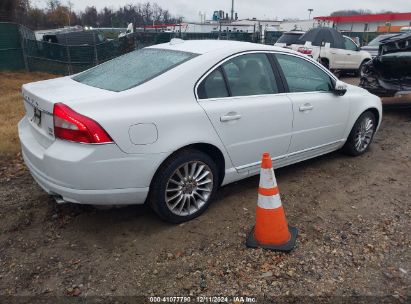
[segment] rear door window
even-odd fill
[[[273,72],[271,64],[266,54],[260,53],[253,54],[247,54],[236,57],[223,64],[223,69],[227,78],[227,82],[231,92],[231,96],[239,96],[262,95],[278,93],[278,89],[275,76]]]
[[[207,77],[199,86],[198,91],[199,99],[217,98],[221,98],[228,97],[229,95],[224,78],[223,74],[220,69],[216,69],[209,75]]]
[[[120,92],[137,86],[156,77],[177,66],[191,59],[198,55],[191,53],[171,50],[150,48],[137,50],[116,58],[112,60],[97,66],[73,77],[74,80],[87,85],[111,91]]]
[[[295,44],[302,44],[302,42],[298,39],[303,35],[301,34],[283,34],[277,41],[276,43],[284,43],[288,45]]]

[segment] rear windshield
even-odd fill
[[[137,86],[160,75],[198,55],[192,53],[161,49],[147,48],[145,49],[137,50],[124,55],[102,64],[73,77],[74,80],[87,85],[111,91],[120,92]]]
[[[288,45],[294,44],[298,44],[300,42],[299,39],[302,35],[303,34],[283,34],[277,41],[277,43],[284,43]]]

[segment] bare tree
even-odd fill
[[[125,27],[128,23],[133,22],[135,26],[140,27],[153,24],[153,22],[157,24],[164,24],[177,23],[178,19],[172,16],[167,9],[163,8],[157,4],[148,1],[143,3],[131,3],[121,7],[117,10],[105,7],[99,11],[93,6],[86,7],[83,11],[76,13],[73,9],[74,6],[72,0],[47,0],[45,9],[30,5],[30,0],[0,0],[0,17],[8,15],[8,19],[3,18],[2,20],[20,23],[34,29],[43,29],[63,26],[68,25],[83,25],[109,27]]]

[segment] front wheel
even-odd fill
[[[376,119],[374,114],[370,111],[366,111],[359,117],[354,126],[343,148],[343,151],[350,155],[354,156],[358,156],[364,154],[369,148],[374,136],[376,128]]]
[[[355,76],[359,77],[363,77],[364,76],[364,72],[363,71],[365,67],[365,64],[370,60],[364,60],[361,64],[359,68],[355,73]]]
[[[161,166],[153,180],[150,192],[149,202],[154,211],[163,219],[169,222],[178,223],[188,221],[198,216],[206,210],[213,199],[219,183],[217,165],[210,156],[200,151],[191,149],[187,149],[179,152],[172,156]]]

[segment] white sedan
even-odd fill
[[[317,62],[294,51],[265,45],[228,41],[173,41],[132,52],[76,75],[27,84],[22,89],[26,114],[18,126],[24,160],[38,184],[60,203],[66,202],[97,205],[140,204],[148,202],[163,219],[176,223],[189,220],[201,214],[212,201],[218,187],[257,174],[262,153],[269,152],[276,168],[302,161],[342,148],[351,155],[359,155],[367,151],[381,122],[382,110],[380,99],[360,88],[343,83]]]

